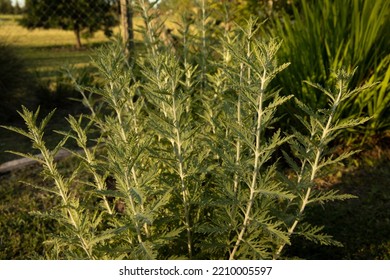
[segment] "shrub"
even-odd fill
[[[291,61],[291,67],[279,75],[274,83],[283,88],[282,93],[287,95],[292,93],[305,103],[318,108],[325,106],[327,100],[319,91],[302,82],[307,80],[329,86],[334,83],[332,72],[342,66],[352,69],[357,68],[356,73],[349,85],[351,89],[366,83],[378,83],[374,87],[362,92],[357,96],[344,103],[339,113],[344,118],[359,116],[370,116],[370,120],[357,130],[359,135],[352,138],[358,138],[360,134],[367,137],[389,128],[389,79],[390,75],[389,58],[389,36],[388,32],[389,20],[389,2],[385,0],[371,1],[358,0],[338,1],[329,0],[315,1],[299,1],[299,6],[293,8],[294,15],[286,14],[279,19],[275,19],[268,30],[272,37],[277,37],[284,42],[280,51],[281,60]],[[297,112],[292,106],[288,106],[288,112]]]
[[[53,257],[71,259],[167,259],[178,258],[201,259],[276,259],[282,257],[285,246],[290,244],[292,233],[321,244],[340,245],[318,227],[302,222],[308,206],[332,200],[342,200],[353,197],[333,191],[322,191],[315,187],[315,179],[326,171],[327,166],[340,162],[351,154],[334,157],[329,152],[328,143],[343,129],[360,124],[365,120],[338,121],[336,113],[339,106],[367,87],[349,91],[347,86],[352,74],[341,70],[335,74],[335,90],[326,90],[314,84],[329,99],[330,107],[320,111],[313,110],[296,100],[297,104],[308,117],[300,119],[306,130],[287,135],[275,127],[277,110],[283,104],[291,101],[292,96],[283,97],[270,86],[272,81],[289,64],[277,64],[276,54],[281,44],[275,40],[263,41],[256,36],[257,22],[249,19],[247,26],[224,34],[214,52],[210,47],[206,28],[196,30],[196,26],[205,27],[206,13],[194,25],[193,34],[187,29],[182,30],[182,49],[166,47],[158,40],[159,28],[158,18],[142,0],[137,4],[144,16],[145,53],[129,62],[120,44],[112,44],[101,50],[94,62],[104,82],[99,86],[76,85],[90,111],[89,115],[67,118],[72,130],[68,132],[60,132],[64,137],[53,150],[49,150],[44,143],[44,129],[54,112],[38,122],[39,110],[32,112],[25,108],[20,113],[27,125],[27,131],[12,126],[8,128],[29,138],[41,154],[42,158],[27,154],[21,154],[42,163],[43,174],[52,185],[36,187],[56,196],[60,202],[56,207],[42,215],[55,220],[61,225],[61,232],[45,244],[51,244]],[[68,175],[63,174],[54,161],[54,156],[70,138],[76,141],[81,153],[73,152],[80,165]],[[293,173],[290,177],[280,166],[277,153],[283,154]],[[290,145],[290,152],[281,152],[281,145]]]

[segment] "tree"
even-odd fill
[[[12,0],[0,0],[0,14],[12,14],[13,12],[13,7],[11,1]]]
[[[117,24],[117,16],[115,15],[115,11],[117,0],[96,0],[92,1],[88,0],[58,0],[54,1],[50,0],[26,0],[25,14],[21,22],[22,25],[30,29],[39,28],[60,28],[64,30],[71,30],[75,33],[76,39],[76,44],[77,48],[82,48],[81,37],[82,34],[92,36],[97,30],[103,30],[108,37],[113,33],[111,28]]]
[[[23,13],[24,9],[20,6],[19,2],[16,2],[14,9],[14,14],[17,14],[18,15]]]

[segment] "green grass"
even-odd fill
[[[21,16],[0,15],[0,41],[13,49],[13,53],[21,60],[25,69],[28,73],[28,81],[26,81],[27,88],[24,95],[30,95],[29,97],[16,100],[11,104],[16,104],[20,103],[24,100],[23,104],[30,108],[40,105],[45,114],[54,108],[58,108],[51,126],[48,130],[46,135],[49,143],[54,143],[59,137],[51,131],[54,129],[63,129],[68,127],[64,117],[71,113],[78,113],[82,108],[77,102],[70,103],[67,97],[74,97],[75,93],[68,81],[61,72],[64,67],[68,67],[77,69],[82,72],[93,74],[93,70],[90,66],[90,61],[95,48],[109,40],[99,31],[93,38],[83,41],[86,47],[81,50],[75,50],[74,46],[74,36],[72,32],[55,29],[46,30],[40,29],[32,30],[28,30],[18,25],[18,20]],[[2,129],[0,131],[0,164],[9,160],[17,158],[16,156],[5,152],[15,147],[15,143],[18,143],[18,149],[24,152],[31,151],[31,143],[26,139]],[[21,126],[23,124],[22,119],[15,114],[10,121],[9,118],[6,123],[0,119],[1,124]],[[12,111],[20,110],[21,106],[15,106]]]
[[[48,47],[33,48],[29,47],[17,47],[15,49],[19,55],[23,58],[28,69],[33,71],[37,70],[46,69],[58,69],[64,65],[69,64],[81,66],[88,65],[90,61],[90,56],[94,53],[91,49],[79,51],[75,51],[69,48],[64,47],[60,48]]]
[[[40,191],[22,182],[44,186],[50,185],[50,181],[41,181],[39,174],[41,168],[35,164],[22,170],[6,174],[0,174],[0,259],[39,259],[45,257],[45,249],[43,243],[51,233],[58,233],[58,226],[51,220],[44,220],[40,217],[33,215],[31,211],[49,211],[56,203],[56,198],[52,195]],[[59,164],[62,170],[65,170],[72,165],[72,160],[65,160]]]
[[[304,256],[308,259],[350,259],[354,260],[361,259],[390,259],[390,151],[389,147],[390,138],[382,140],[383,149],[378,146],[363,154],[358,161],[362,166],[341,172],[339,178],[333,178],[334,182],[323,187],[337,189],[346,193],[355,195],[359,198],[347,201],[330,203],[315,207],[306,218],[310,222],[316,225],[324,225],[326,232],[342,243],[344,247],[329,247],[321,246],[301,240],[295,240],[288,252],[292,256],[297,255]]]
[[[36,29],[30,30],[23,27],[18,24],[18,20],[20,20],[21,16],[0,15],[0,39],[5,39],[13,45],[21,47],[48,47],[57,46],[75,46],[75,36],[73,32],[59,29]],[[108,40],[102,32],[98,32],[91,38],[82,38],[82,44],[91,44],[104,42]]]
[[[51,76],[62,67],[69,65],[80,67],[87,66],[93,53],[93,49],[98,46],[110,40],[104,36],[103,32],[98,32],[91,38],[81,40],[85,47],[80,51],[74,48],[75,42],[75,37],[72,31],[66,31],[59,29],[39,29],[29,30],[23,27],[18,24],[19,16],[0,15],[0,41],[12,46],[17,54],[23,59],[28,70],[32,72],[37,72],[47,73]]]

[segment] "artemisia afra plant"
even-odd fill
[[[331,140],[343,129],[360,124],[363,120],[338,120],[336,112],[342,103],[363,88],[349,91],[346,86],[351,75],[343,71],[337,72],[335,88],[328,90],[314,84],[328,97],[330,107],[315,112],[297,99],[295,104],[305,113],[299,117],[306,130],[287,135],[279,127],[276,113],[281,104],[294,101],[292,96],[282,96],[270,85],[275,76],[289,65],[278,63],[277,53],[282,42],[275,40],[264,41],[257,33],[261,23],[251,19],[242,27],[233,25],[226,20],[221,26],[220,37],[214,37],[207,27],[214,22],[206,10],[204,1],[199,7],[199,18],[183,22],[174,35],[170,32],[164,35],[176,36],[173,41],[160,40],[165,27],[147,1],[138,1],[135,8],[140,12],[145,22],[142,30],[144,47],[130,53],[134,56],[129,59],[120,42],[113,42],[101,48],[93,61],[100,75],[99,82],[94,85],[75,84],[91,113],[67,118],[71,130],[59,132],[65,136],[54,149],[49,149],[44,142],[44,129],[52,114],[39,121],[39,109],[33,112],[23,108],[20,114],[26,122],[27,129],[7,127],[31,139],[33,146],[41,155],[19,154],[34,159],[43,165],[43,178],[52,182],[52,187],[36,187],[59,196],[61,203],[42,216],[56,220],[61,228],[60,236],[51,236],[47,243],[52,258],[79,259],[268,259],[283,257],[284,248],[291,243],[292,234],[304,236],[309,240],[327,244],[339,244],[316,227],[303,222],[308,205],[352,197],[332,190],[320,192],[315,185],[315,180],[327,166],[341,161],[351,154],[346,154],[336,157],[329,153]],[[66,146],[67,141],[75,141],[80,149],[71,153],[78,164],[70,176],[64,176],[54,161],[55,155]],[[288,177],[285,172],[295,173]]]

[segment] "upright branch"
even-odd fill
[[[327,96],[330,103],[330,109],[316,113],[297,100],[298,104],[310,117],[310,123],[303,118],[299,119],[309,131],[310,135],[309,141],[298,132],[295,135],[299,143],[304,147],[305,151],[303,152],[304,156],[300,158],[301,162],[301,167],[297,173],[297,180],[296,185],[298,189],[303,189],[304,192],[298,195],[299,200],[298,202],[299,208],[293,222],[288,228],[288,234],[292,235],[296,230],[308,204],[320,201],[335,200],[342,200],[353,197],[348,195],[339,195],[336,193],[317,193],[313,195],[313,187],[315,184],[314,180],[318,177],[321,171],[325,166],[337,163],[354,153],[354,152],[345,153],[335,158],[326,156],[329,150],[328,145],[331,140],[333,140],[340,130],[359,125],[367,121],[368,118],[361,119],[341,120],[335,119],[339,107],[352,96],[370,86],[368,85],[352,90],[348,90],[348,84],[354,73],[341,70],[336,72],[336,86],[333,92],[323,88],[320,85],[307,82],[311,86],[318,89]],[[275,252],[274,259],[279,258],[287,242],[282,242]],[[318,236],[319,241],[325,244],[327,243],[331,244],[332,240],[324,240],[322,235]],[[293,150],[299,150],[297,143],[292,142],[292,146]]]
[[[161,27],[161,23],[156,19],[158,18],[157,11],[153,11],[153,7],[157,2],[157,1],[151,4],[149,1],[141,0],[136,0],[135,7],[141,15],[144,23],[144,26],[142,31],[147,49],[154,56],[156,56],[158,52],[159,44],[158,46],[159,39],[158,39]]]
[[[260,166],[260,160],[261,150],[260,152],[261,144],[261,131],[263,112],[263,96],[265,92],[266,84],[268,79],[267,74],[267,69],[263,68],[263,74],[260,80],[261,81],[257,101],[257,108],[256,117],[257,121],[256,125],[255,142],[255,149],[254,153],[253,166],[252,181],[249,187],[249,197],[245,212],[244,220],[242,226],[241,230],[238,235],[237,240],[230,255],[229,259],[234,259],[239,246],[243,239],[246,229],[251,217],[251,212],[256,192],[257,182],[257,177],[259,172]],[[237,181],[235,178],[235,183]]]
[[[186,70],[181,68],[172,53],[161,52],[158,57],[148,56],[148,64],[153,65],[152,69],[147,68],[141,64],[142,72],[148,80],[144,87],[148,100],[154,107],[154,111],[150,111],[152,119],[149,126],[153,127],[159,137],[158,149],[165,150],[163,140],[168,140],[172,149],[170,155],[167,155],[167,166],[171,166],[178,177],[179,188],[177,190],[180,194],[184,211],[182,221],[187,233],[187,249],[189,258],[193,257],[192,224],[191,215],[190,211],[191,195],[188,182],[188,154],[193,146],[188,135],[192,129],[191,124],[184,125],[183,121],[187,119],[189,113],[186,109],[187,101],[183,91],[182,86],[185,88],[184,75]]]
[[[35,160],[43,165],[45,175],[54,180],[55,189],[51,189],[43,187],[38,187],[41,189],[57,195],[61,200],[61,204],[63,208],[61,212],[63,221],[69,224],[72,230],[72,238],[77,239],[77,244],[84,252],[88,259],[96,259],[93,251],[93,247],[86,235],[82,215],[79,208],[76,199],[71,197],[69,188],[72,180],[66,180],[60,173],[54,161],[54,156],[65,143],[67,141],[68,137],[63,138],[51,152],[47,147],[43,139],[45,127],[54,113],[53,111],[41,121],[41,122],[38,126],[37,121],[39,112],[39,108],[35,113],[28,110],[27,108],[23,107],[23,111],[19,113],[25,121],[27,127],[27,131],[14,127],[5,127],[8,129],[18,133],[27,137],[32,141],[33,147],[39,150],[42,156],[42,158],[37,157],[30,154],[25,154],[14,152],[13,153]]]
[[[275,134],[275,136],[269,144],[264,140],[264,133],[270,122],[277,106],[281,104],[289,98],[282,98],[267,89],[270,82],[278,72],[282,71],[288,64],[278,66],[276,63],[275,55],[279,45],[272,41],[267,44],[261,42],[254,38],[255,31],[255,22],[250,21],[248,25],[248,29],[244,32],[246,42],[244,50],[238,50],[232,46],[231,50],[235,57],[241,62],[240,67],[240,85],[238,94],[237,109],[237,119],[238,131],[236,143],[236,162],[240,162],[241,148],[241,142],[245,143],[248,147],[252,158],[245,160],[251,162],[252,169],[251,173],[247,175],[250,180],[243,179],[239,179],[237,172],[234,176],[234,191],[237,191],[240,180],[246,181],[248,189],[248,195],[243,217],[241,228],[238,232],[236,241],[230,253],[229,259],[235,259],[238,251],[245,238],[250,223],[253,222],[253,211],[255,200],[259,198],[262,188],[266,189],[268,187],[263,185],[265,180],[260,177],[260,171],[262,167],[269,159],[270,155],[278,145],[285,141],[279,138],[279,134]],[[252,127],[246,127],[242,126],[241,106],[243,101],[252,119]],[[254,138],[254,144],[250,144],[253,140],[243,138],[243,135],[249,135]],[[267,100],[272,100],[271,105],[264,106]],[[278,192],[277,195],[282,195],[282,191]],[[246,71],[246,78],[242,75]],[[245,79],[245,85],[241,84]],[[269,175],[264,175],[265,178]]]

